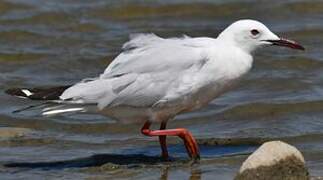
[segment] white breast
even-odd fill
[[[198,109],[206,105],[211,101],[225,92],[233,88],[241,79],[251,68],[253,59],[252,56],[238,49],[232,49],[232,51],[225,53],[209,54],[213,59],[206,70],[207,77],[205,77],[210,79],[204,86],[199,89],[196,93],[192,94],[191,100],[189,105],[187,105],[187,111],[192,111],[190,110]]]

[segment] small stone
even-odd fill
[[[0,130],[0,139],[6,139],[17,138],[22,137],[32,132],[30,129],[24,128],[8,127],[1,127]]]
[[[245,160],[240,169],[239,172],[235,178],[235,180],[280,180],[309,180],[309,174],[305,164],[304,158],[300,152],[294,147],[290,145],[280,141],[271,141],[264,144],[260,147],[252,154]]]

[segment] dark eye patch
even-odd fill
[[[259,34],[260,32],[258,30],[254,29],[250,31],[253,36],[254,34],[254,36]]]

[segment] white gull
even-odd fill
[[[291,48],[305,50],[302,46],[293,41],[281,38],[274,34],[263,24],[254,20],[239,20],[232,24],[219,34],[217,38],[201,37],[193,38],[185,36],[181,38],[162,38],[152,34],[138,34],[131,36],[131,40],[123,45],[122,51],[99,77],[82,81],[74,85],[48,89],[29,89],[23,88],[7,90],[9,94],[28,98],[48,101],[53,100],[61,105],[44,109],[43,114],[48,115],[70,112],[97,112],[126,123],[133,122],[145,122],[142,133],[149,136],[159,136],[162,149],[162,156],[167,158],[168,154],[166,146],[166,135],[175,135],[180,137],[184,140],[189,156],[195,159],[199,159],[199,149],[190,132],[183,128],[177,129],[165,130],[167,121],[174,118],[178,114],[195,110],[205,106],[211,101],[231,88],[251,69],[253,61],[253,52],[261,47],[272,45],[286,46]],[[160,130],[149,130],[151,122],[158,122],[162,124]]]

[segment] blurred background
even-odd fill
[[[0,164],[14,163],[11,168],[0,166],[0,174],[2,179],[37,178],[92,179],[126,179],[130,177],[137,179],[232,179],[243,161],[261,142],[273,139],[283,140],[294,145],[302,151],[312,176],[323,176],[323,48],[323,1],[301,0],[271,1],[257,0],[138,0],[0,0],[0,128]],[[235,20],[249,18],[262,21],[275,33],[298,41],[307,48],[305,52],[293,51],[288,49],[274,47],[263,49],[256,54],[254,68],[236,89],[223,95],[208,106],[198,111],[177,117],[176,121],[170,123],[170,127],[184,127],[190,129],[201,144],[201,164],[191,167],[184,161],[187,157],[181,141],[176,138],[169,138],[170,152],[174,159],[173,163],[160,163],[158,159],[160,151],[157,139],[142,136],[139,131],[141,125],[122,125],[109,118],[93,115],[79,115],[52,117],[43,117],[28,112],[12,113],[13,110],[36,104],[30,101],[11,97],[4,94],[5,89],[15,87],[51,86],[72,84],[84,78],[98,76],[120,51],[122,45],[131,33],[152,32],[163,37],[188,36],[207,36],[216,38],[218,33]],[[133,154],[142,154],[148,157],[133,156]]]

